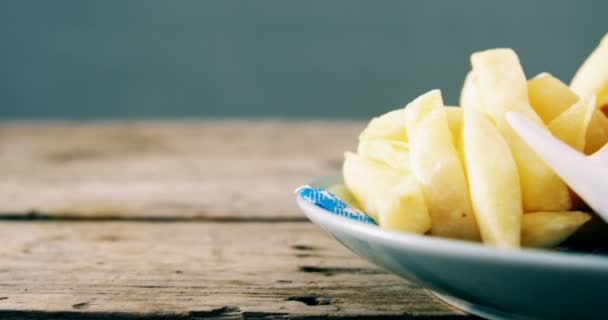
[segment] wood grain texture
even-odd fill
[[[0,226],[3,244],[0,248],[0,318],[24,319],[28,317],[57,318],[137,318],[146,317],[169,318],[349,318],[392,318],[440,319],[463,318],[467,316],[440,303],[419,287],[386,273],[355,256],[311,223],[242,223],[192,222],[188,223],[126,222],[67,222],[61,221],[27,222],[3,221]]]
[[[0,215],[18,217],[32,212],[53,217],[128,218],[226,219],[237,218],[295,220],[304,220],[294,203],[292,190],[314,178],[339,169],[344,151],[354,147],[358,133],[365,124],[361,122],[280,121],[209,121],[188,122],[104,122],[78,123],[52,122],[0,123]]]

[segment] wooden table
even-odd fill
[[[58,318],[81,319],[140,319],[259,318],[460,319],[468,316],[439,302],[426,291],[378,268],[357,257],[308,221],[295,206],[293,189],[313,178],[339,169],[344,150],[353,148],[363,122],[219,121],[175,122],[145,121],[141,122],[35,123],[0,122],[0,319]]]

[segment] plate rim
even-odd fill
[[[296,202],[308,218],[314,223],[322,227],[327,224],[333,229],[350,230],[350,233],[360,233],[380,241],[390,243],[400,248],[408,248],[450,255],[456,254],[486,261],[523,264],[528,265],[544,265],[549,266],[553,269],[560,268],[565,268],[569,270],[576,268],[587,271],[608,272],[608,257],[587,254],[575,252],[562,252],[530,248],[497,248],[480,243],[422,235],[386,229],[374,225],[362,223],[348,218],[337,215],[313,204],[296,194]],[[329,187],[328,183],[336,184],[342,182],[342,173],[334,173],[316,179],[308,185],[322,187]]]

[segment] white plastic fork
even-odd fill
[[[546,163],[550,167],[597,213],[608,223],[608,144],[592,155],[587,156],[564,143],[545,130],[523,116],[514,112],[509,112],[506,116],[509,124],[514,130]]]

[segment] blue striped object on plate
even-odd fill
[[[340,199],[337,196],[323,188],[313,187],[306,185],[297,189],[296,192],[300,197],[309,201],[317,206],[329,211],[335,214],[365,223],[369,224],[378,225],[373,219],[363,212],[350,206]]]

